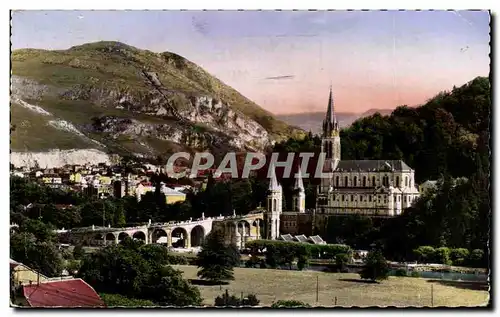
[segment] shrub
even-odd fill
[[[244,307],[245,306],[258,306],[260,302],[256,296],[257,295],[251,294],[250,294],[245,298],[244,298],[242,303]]]
[[[253,294],[249,294],[246,298],[238,298],[237,296],[233,295],[229,295],[228,290],[226,290],[226,292],[220,296],[217,296],[214,301],[214,306],[219,307],[223,307],[227,306],[231,307],[252,306],[257,306],[260,302],[257,297]]]
[[[264,260],[260,260],[259,265],[259,266],[261,269],[265,269],[267,268],[266,261]]]
[[[66,264],[66,269],[70,275],[74,275],[80,268],[81,264],[79,261],[75,260],[68,260]]]
[[[83,257],[85,253],[84,249],[83,251],[83,246],[79,244],[80,245],[76,245],[73,250],[73,256],[75,260],[81,260]]]
[[[103,301],[107,307],[137,307],[156,306],[152,301],[144,299],[129,298],[122,295],[116,294],[111,294],[101,293],[100,296]]]
[[[419,247],[413,251],[417,259],[417,261],[424,263],[429,263],[433,261],[434,259],[435,250],[433,247],[429,246],[421,246]]]
[[[287,308],[306,307],[310,307],[310,305],[296,300],[279,300],[271,305],[271,308]]]
[[[435,248],[434,256],[434,260],[438,263],[448,265],[452,264],[449,258],[450,253],[450,249],[446,247],[441,247],[436,249]]]
[[[303,270],[304,268],[308,266],[309,262],[307,257],[305,256],[299,256],[297,263],[297,266],[298,270]]]
[[[413,271],[410,273],[410,277],[414,277],[419,278],[420,276],[419,272],[417,271]]]
[[[349,261],[349,257],[347,254],[343,253],[338,253],[335,258],[335,262],[339,270],[342,272],[346,270],[346,265],[347,265]]]
[[[482,264],[484,256],[484,251],[480,249],[473,249],[469,256],[469,264],[476,267],[482,266]]]
[[[399,268],[401,269],[397,269],[395,272],[395,276],[401,276],[399,277],[408,276],[407,271],[405,269]]]
[[[166,258],[167,264],[174,265],[185,265],[189,264],[187,257],[180,255],[172,254],[168,253]]]
[[[252,256],[250,259],[245,262],[245,267],[249,268],[253,268],[261,264],[259,263],[261,262],[259,258],[255,256]]]
[[[458,266],[463,265],[465,264],[469,256],[469,252],[467,249],[463,248],[456,248],[458,249],[454,249],[450,250],[450,258],[453,264]]]
[[[386,259],[385,259],[380,251],[376,250],[377,251],[370,251],[365,259],[365,266],[359,274],[362,279],[369,279],[373,281],[378,281],[382,280],[387,279],[389,271],[389,267]]]

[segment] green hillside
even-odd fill
[[[19,49],[12,52],[13,94],[25,102],[42,108],[53,115],[54,119],[67,121],[75,126],[86,137],[105,145],[104,150],[123,155],[134,153],[154,157],[166,155],[180,149],[197,151],[209,150],[216,154],[224,153],[229,150],[264,149],[267,143],[293,136],[300,137],[303,131],[274,118],[272,114],[257,105],[195,64],[176,54],[168,52],[158,53],[140,49],[118,42],[96,42],[73,47],[66,50]],[[21,151],[99,147],[85,138],[47,126],[39,113],[12,105],[11,110],[12,123],[18,127],[11,136],[12,150]],[[247,124],[259,123],[267,132],[268,136],[260,132],[248,132],[247,125],[240,126],[241,120]],[[188,117],[195,111],[197,120],[201,116],[200,122]],[[34,122],[23,127],[21,132],[20,123],[26,121]],[[255,137],[263,137],[259,142],[249,141]],[[211,122],[204,122],[208,110]],[[40,135],[51,135],[50,141]],[[199,109],[200,101],[207,108]],[[231,123],[232,129],[226,128]]]

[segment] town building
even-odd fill
[[[325,157],[323,172],[330,173],[330,177],[322,178],[318,190],[315,211],[305,211],[305,192],[300,169],[297,171],[292,202],[292,210],[282,211],[283,192],[272,166],[271,176],[267,201],[266,223],[269,227],[268,234],[268,239],[275,239],[283,233],[295,235],[300,234],[311,235],[315,228],[325,228],[327,219],[332,216],[341,215],[360,215],[372,217],[393,217],[401,214],[404,209],[409,207],[420,195],[414,179],[415,172],[403,160],[341,160],[340,128],[336,118],[331,87],[325,119],[323,123],[323,130],[321,142],[321,152]]]

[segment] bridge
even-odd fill
[[[198,219],[178,222],[158,223],[149,223],[141,226],[118,228],[94,226],[90,227],[76,228],[68,230],[56,230],[62,243],[81,244],[85,246],[104,246],[119,243],[128,237],[143,241],[147,244],[156,243],[166,243],[167,246],[172,247],[188,248],[201,246],[206,236],[211,232],[214,227],[221,229],[224,233],[225,238],[227,243],[234,243],[239,248],[244,248],[246,242],[264,237],[264,219],[262,211],[245,215],[235,215],[228,217],[203,217]]]

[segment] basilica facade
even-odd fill
[[[350,215],[354,214],[372,217],[390,217],[400,215],[404,209],[409,207],[419,196],[419,190],[415,183],[414,170],[401,160],[341,160],[340,128],[336,117],[332,93],[330,89],[327,111],[323,123],[321,152],[327,157],[322,171],[330,173],[331,177],[322,179],[319,185],[315,211],[305,211],[305,192],[301,175],[299,170],[296,176],[292,210],[288,211],[282,211],[282,190],[273,171],[270,181],[269,192],[267,203],[267,215],[270,226],[268,239],[276,239],[281,233],[300,234],[307,228],[325,228],[324,223],[328,217],[338,215]]]

